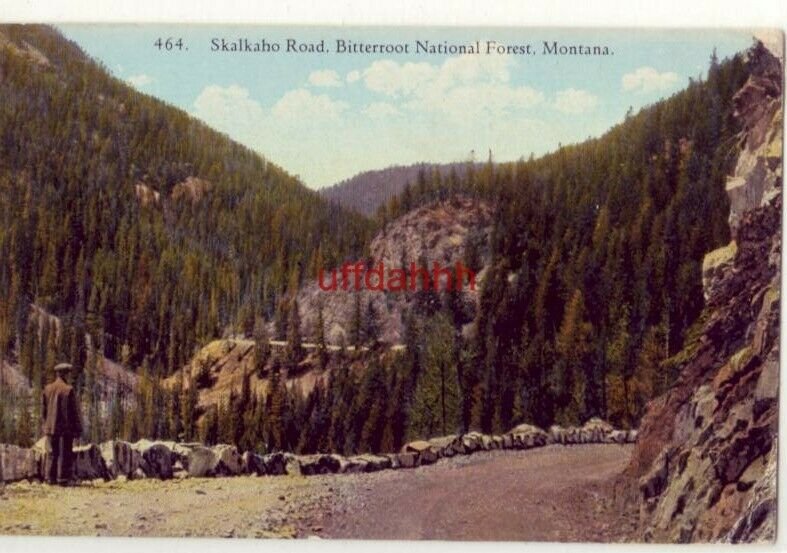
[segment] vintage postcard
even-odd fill
[[[719,30],[79,24],[37,25],[0,25],[0,535],[496,540],[568,542],[770,542],[776,539],[783,134],[783,34],[774,30]]]

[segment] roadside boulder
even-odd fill
[[[388,457],[370,454],[358,455],[357,460],[364,462],[366,465],[365,472],[374,472],[391,468],[391,462]]]
[[[4,445],[0,444],[0,481],[5,482],[11,482],[26,479],[32,479],[37,478],[39,474],[36,459],[36,455],[33,449],[22,448],[14,445]]]
[[[291,454],[285,454],[285,474],[292,476],[300,476],[303,474],[299,460],[295,456]]]
[[[173,478],[173,454],[170,448],[163,443],[159,442],[151,442],[147,440],[140,440],[134,444],[134,448],[141,454],[141,461],[140,466],[145,475],[150,478],[169,479]]]
[[[313,455],[306,455],[298,457],[303,475],[308,475],[331,474],[339,472],[341,465],[340,459],[336,456],[325,454],[315,454]]]
[[[78,480],[94,480],[99,479],[110,480],[110,475],[105,462],[102,456],[100,448],[94,444],[88,444],[88,445],[73,447],[74,459],[74,477]]]
[[[118,440],[113,440],[102,443],[99,447],[101,454],[106,466],[110,478],[114,479],[120,476],[124,476],[128,479],[134,478],[135,473],[140,467],[141,457],[139,451],[135,450],[131,444],[127,442]]]
[[[536,447],[540,447],[547,444],[550,440],[549,435],[543,430],[536,426],[528,424],[521,424],[510,430],[504,438],[504,448],[506,439],[511,442],[511,447],[518,449],[526,449]]]
[[[213,470],[215,476],[233,476],[240,475],[242,471],[242,462],[241,455],[236,447],[233,445],[220,444],[212,448],[216,458],[216,464]]]
[[[267,454],[262,456],[262,460],[265,470],[265,474],[270,475],[282,475],[286,474],[286,466],[287,460],[284,453],[278,452]]]
[[[265,467],[262,456],[250,451],[246,451],[241,457],[242,469],[242,473],[247,474],[261,476],[266,474]]]
[[[340,469],[340,472],[343,473],[349,474],[366,472],[367,462],[363,459],[357,456],[346,458]]]
[[[396,455],[397,460],[399,468],[414,468],[418,466],[418,454],[413,452],[403,452]]]
[[[422,440],[417,440],[404,445],[402,449],[402,453],[414,453],[418,456],[419,464],[423,465],[428,464],[432,464],[438,460],[438,455],[429,442]]]
[[[399,459],[398,454],[389,454],[385,454],[385,456],[390,460],[391,464],[390,468],[395,470],[401,468],[400,462]]]
[[[598,417],[594,417],[585,422],[585,423],[582,427],[586,439],[585,443],[604,443],[608,434],[612,432],[614,429],[611,424],[610,424]]]
[[[562,444],[564,445],[568,443],[567,439],[568,433],[566,429],[561,426],[557,425],[552,425],[549,429],[549,434],[553,443],[558,444]]]
[[[482,449],[482,445],[481,434],[478,432],[471,432],[462,436],[461,440],[465,450],[469,454]]]
[[[572,427],[565,428],[564,431],[565,439],[564,444],[576,444],[581,443],[580,436],[580,430],[576,427],[570,426]]]
[[[464,447],[459,436],[455,435],[446,436],[433,438],[428,441],[432,448],[441,457],[451,457],[455,455],[464,453]]]
[[[174,449],[175,454],[183,468],[191,477],[208,477],[215,476],[217,467],[219,460],[217,455],[213,449],[197,444],[177,444]]]
[[[612,443],[625,444],[627,441],[628,432],[623,430],[614,430],[608,434],[607,439],[607,443]]]

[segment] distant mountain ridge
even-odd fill
[[[444,164],[419,163],[411,165],[396,165],[377,170],[365,171],[319,191],[323,197],[345,208],[350,209],[367,216],[373,216],[379,207],[400,194],[408,183],[414,184],[420,172],[430,173],[436,169],[446,178],[453,170],[458,177],[462,177],[471,162],[457,162]]]

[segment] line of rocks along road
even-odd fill
[[[75,475],[78,480],[101,480],[153,478],[161,479],[220,476],[235,476],[243,474],[262,476],[373,472],[389,469],[409,469],[434,463],[440,458],[467,455],[480,451],[501,450],[524,450],[553,444],[630,443],[636,440],[636,431],[621,431],[594,417],[580,427],[565,428],[553,425],[548,432],[532,425],[523,424],[502,435],[489,435],[472,432],[407,443],[399,453],[358,455],[349,457],[333,454],[296,455],[280,452],[264,455],[249,451],[241,454],[235,446],[223,444],[211,447],[196,443],[182,443],[142,440],[133,444],[121,441],[109,441],[99,445],[91,444],[75,448]],[[46,462],[46,447],[43,439],[30,449],[0,444],[0,483],[22,480],[41,480]]]

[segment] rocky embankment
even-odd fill
[[[782,184],[782,61],[759,42],[748,52],[750,78],[734,98],[736,114],[742,126],[738,163],[726,186],[731,205],[730,222],[733,242],[707,256],[703,269],[707,320],[700,336],[680,354],[683,360],[680,376],[669,392],[652,402],[642,422],[640,437],[627,474],[638,479],[641,536],[647,541],[670,542],[724,541],[743,542],[774,540],[776,519],[776,452],[777,448]]]
[[[502,435],[489,435],[473,432],[408,443],[397,453],[376,455],[368,454],[346,457],[334,454],[295,455],[280,452],[263,455],[252,452],[240,453],[235,446],[223,445],[208,447],[201,444],[141,440],[135,443],[113,441],[76,447],[75,477],[79,480],[156,478],[160,479],[246,475],[301,475],[358,473],[392,469],[412,468],[433,463],[442,458],[493,450],[525,450],[552,444],[629,443],[636,441],[637,432],[617,430],[605,422],[594,417],[580,427],[565,428],[554,425],[547,431],[531,425],[523,424]],[[42,440],[30,449],[9,445],[0,445],[0,482],[42,479],[46,456]]]

